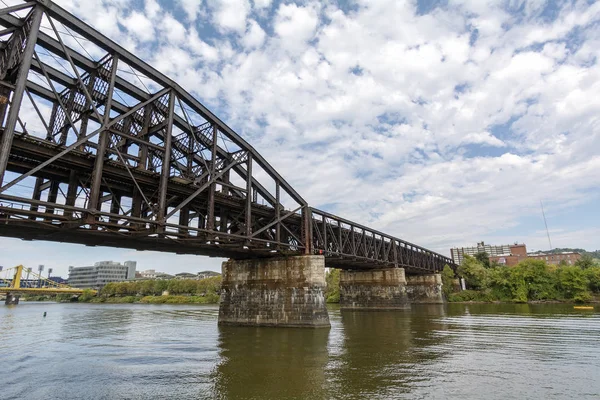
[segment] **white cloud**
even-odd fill
[[[154,27],[152,23],[144,14],[134,11],[127,17],[123,20],[123,24],[129,31],[133,33],[142,41],[150,41],[155,39],[155,34]]]
[[[201,0],[178,0],[179,3],[186,13],[187,16],[190,21],[195,21],[198,13],[199,13],[199,9],[203,3],[203,1]]]
[[[243,33],[246,27],[246,19],[250,11],[250,5],[248,0],[211,0],[207,3],[213,8],[213,18],[216,25],[219,29],[226,31],[231,30],[239,33]]]
[[[577,213],[576,207],[598,200],[600,154],[599,98],[600,84],[600,2],[559,3],[555,21],[540,18],[546,1],[524,2],[454,0],[426,15],[416,15],[414,2],[356,2],[352,12],[344,12],[332,2],[273,3],[269,1],[245,1],[207,1],[210,16],[201,16],[211,34],[201,38],[193,24],[176,20],[153,0],[146,0],[145,10],[130,11],[121,2],[91,6],[74,1],[69,8],[120,43],[137,38],[136,52],[192,92],[202,101],[213,105],[213,111],[252,143],[313,206],[327,205],[329,211],[447,253],[450,245],[465,245],[483,238],[512,242],[499,230],[514,229],[539,212],[539,199],[543,198],[550,211]],[[148,41],[148,31],[120,31],[116,21],[126,21],[135,13],[159,28],[158,42]],[[522,241],[540,242],[535,230],[524,230]],[[567,221],[563,231],[581,239]],[[600,247],[598,240],[588,239],[586,246]],[[186,1],[189,19],[194,8]]]
[[[254,48],[259,47],[263,44],[266,35],[264,31],[261,27],[257,22],[253,20],[249,20],[247,29],[245,34],[242,40],[242,42],[246,48]]]
[[[278,9],[276,18],[274,24],[274,29],[277,34],[283,41],[282,45],[288,48],[292,48],[296,46],[300,45],[309,40],[314,36],[318,21],[318,17],[317,10],[309,5],[304,7],[293,4],[281,4]]]

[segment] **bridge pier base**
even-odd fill
[[[15,294],[11,293],[8,293],[6,294],[5,305],[15,305],[19,304],[20,295]]]
[[[442,289],[442,283],[441,274],[431,274],[429,275],[425,275],[407,276],[407,282],[406,291],[411,303],[415,304],[419,303],[424,304],[440,304],[444,303],[444,299]]]
[[[410,308],[410,304],[407,294],[405,272],[403,268],[385,268],[387,269],[367,270],[342,270],[340,276],[340,309],[375,310],[398,309]]]
[[[287,327],[330,327],[324,295],[326,285],[324,257],[311,255],[268,259],[230,260],[222,264],[222,284],[218,325],[270,326]]]
[[[441,275],[437,274],[406,277],[404,269],[400,268],[386,268],[388,269],[364,270],[342,270],[340,277],[340,305],[342,310],[388,310],[409,308],[411,304],[439,304],[444,302],[442,291]]]

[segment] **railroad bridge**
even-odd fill
[[[438,272],[447,264],[453,266],[451,259],[406,241],[311,207],[301,195],[249,144],[182,87],[133,54],[49,0],[17,2],[0,10],[0,204],[0,235],[32,240],[43,240],[224,257],[231,259],[223,265],[224,278],[219,323],[307,326],[330,325],[323,301],[324,267],[342,268],[341,301],[345,308],[402,308],[415,301],[440,301]]]

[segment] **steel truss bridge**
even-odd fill
[[[0,9],[0,169],[0,235],[32,240],[44,240],[235,258],[240,259],[305,254],[324,254],[327,266],[341,268],[405,267],[410,274],[431,273],[453,264],[451,259],[400,239],[311,207],[254,148],[177,83],[49,0],[18,2]]]

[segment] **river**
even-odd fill
[[[0,398],[6,399],[388,399],[579,399],[600,397],[600,312],[574,310],[572,305],[475,305],[415,306],[407,311],[342,312],[336,307],[330,307],[331,329],[306,329],[217,327],[218,306],[22,303],[17,306],[0,306]]]

